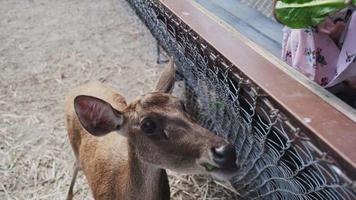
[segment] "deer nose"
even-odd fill
[[[212,158],[213,156],[213,161],[221,167],[224,168],[235,168],[237,167],[235,161],[236,163],[236,154],[234,149],[232,145],[230,144],[224,144],[224,145],[216,147],[211,148]]]

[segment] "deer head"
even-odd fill
[[[145,163],[161,168],[183,173],[194,174],[210,174],[220,179],[229,179],[237,170],[235,150],[229,143],[193,121],[186,112],[183,102],[170,94],[174,84],[175,69],[172,58],[169,65],[163,72],[157,84],[155,91],[142,96],[130,104],[123,110],[116,110],[108,103],[100,99],[89,96],[77,96],[74,101],[75,110],[82,125],[89,133],[95,136],[102,136],[114,131],[128,138],[128,142],[138,159]]]

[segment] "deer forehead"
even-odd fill
[[[178,98],[168,94],[156,92],[152,92],[144,95],[128,105],[124,111],[126,118],[130,119],[131,124],[136,124],[141,122],[144,118],[151,117],[155,119],[166,119],[170,121],[169,119],[175,118],[182,119],[186,116],[182,107],[182,102]]]
[[[156,92],[152,92],[143,96],[142,97],[138,102],[143,110],[158,109],[179,109],[181,104],[181,101],[177,98],[169,94]]]

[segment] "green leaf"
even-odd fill
[[[204,163],[203,165],[208,172],[210,172],[218,168],[208,163]]]
[[[281,0],[282,2],[287,3],[300,3],[298,4],[303,3],[309,2],[314,0]]]
[[[333,13],[337,12],[341,10],[347,6],[343,0],[322,0],[324,1],[316,0],[283,0],[277,2],[275,11],[277,19],[283,24],[291,28],[297,29],[300,28],[304,28],[317,25],[323,21],[327,15]],[[353,0],[353,4],[356,5],[356,0]],[[299,2],[306,2],[304,3],[297,3]]]

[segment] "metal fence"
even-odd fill
[[[317,148],[307,136],[298,126],[289,120],[284,113],[276,108],[268,95],[261,93],[257,86],[252,83],[249,78],[232,70],[234,66],[194,31],[159,2],[155,0],[127,0],[159,42],[169,54],[175,56],[178,69],[178,78],[185,82],[185,100],[186,106],[192,116],[205,127],[230,141],[235,146],[240,168],[237,176],[232,179],[231,183],[240,195],[241,199],[326,199],[344,199],[351,200],[356,199],[354,184],[327,155]]]
[[[264,15],[268,17],[272,18],[273,14],[272,13],[273,9],[272,5],[273,1],[271,0],[238,0],[241,2],[252,8],[256,9],[257,10]]]

